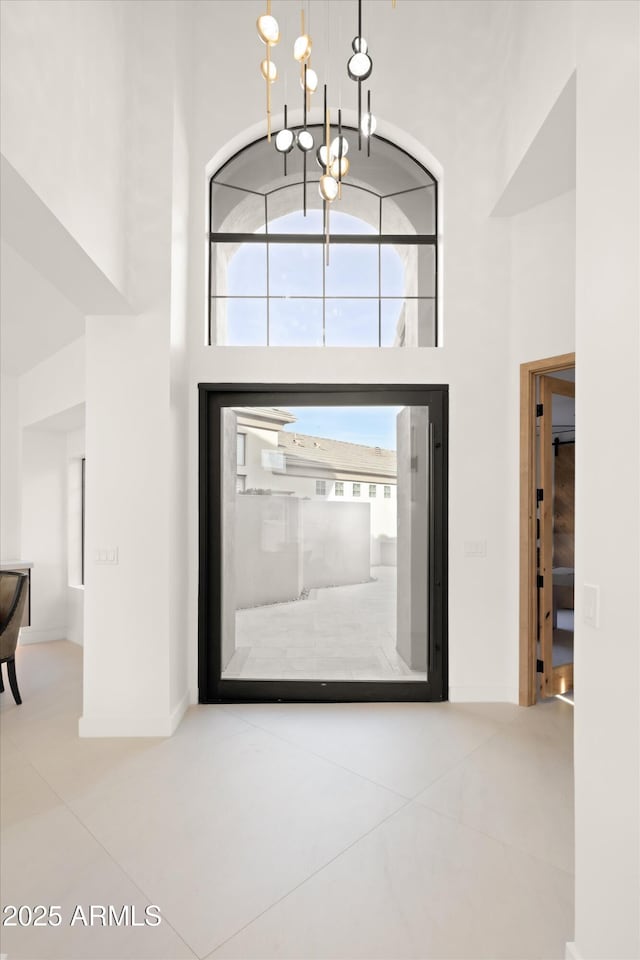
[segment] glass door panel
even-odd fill
[[[425,406],[291,407],[279,409],[238,407],[222,410],[223,429],[222,466],[223,486],[222,679],[345,681],[427,681],[428,631],[429,469],[429,410]],[[238,436],[244,437],[242,463],[238,463]]]
[[[446,698],[446,388],[412,387],[227,388],[223,394],[206,385],[201,386],[200,697],[203,702],[230,699],[442,700]]]

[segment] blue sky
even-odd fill
[[[285,428],[290,432],[295,432],[395,450],[396,446],[396,416],[402,408],[395,406],[366,406],[332,407],[328,406],[308,407],[290,407],[285,408],[298,418],[296,423]]]
[[[271,244],[269,248],[270,340],[271,345],[321,346],[323,342],[322,304],[324,246],[320,244]],[[334,244],[330,249],[330,263],[325,272],[326,300],[325,341],[327,346],[378,346],[379,332],[378,299],[378,246]],[[228,265],[226,295],[233,299],[227,300],[227,343],[233,345],[265,345],[267,323],[266,300],[241,299],[251,297],[267,297],[267,260],[265,247],[244,243],[233,255]],[[404,266],[394,247],[386,245],[380,250],[380,270],[382,289],[382,345],[392,346],[404,296]],[[321,211],[311,210],[306,220],[300,212],[289,214],[270,223],[270,231],[293,233],[322,232]],[[339,211],[331,212],[331,228],[333,232],[367,234],[377,232],[363,221]],[[295,300],[296,296],[314,299]]]

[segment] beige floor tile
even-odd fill
[[[521,958],[563,958],[565,942],[571,939],[572,881],[567,874],[413,803],[407,806],[213,953],[210,960],[266,960],[273,958],[333,960],[400,960],[404,958],[466,958],[470,960],[517,960]]]
[[[28,760],[21,758],[17,752],[8,763],[3,763],[0,784],[0,808],[2,812],[1,829],[3,833],[10,827],[23,821],[49,811],[61,805],[62,801],[37,772]]]
[[[573,725],[574,707],[567,703],[556,698],[538,702],[535,706],[519,709],[514,722],[518,726],[528,730],[537,737],[572,757],[573,753]]]
[[[160,739],[113,738],[81,739],[76,735],[51,740],[46,736],[42,744],[30,743],[27,752],[35,768],[65,801],[69,802],[90,790],[98,790],[102,784],[109,785],[121,778],[126,779],[134,773],[164,762],[174,756],[180,765],[186,765],[192,757],[204,762],[209,744],[247,729],[246,722],[216,707],[204,709],[193,708],[189,710],[174,737],[168,740]]]
[[[119,913],[124,905],[135,907],[135,917],[139,923],[144,920],[145,907],[151,903],[70,811],[61,805],[11,824],[2,833],[2,904],[59,906],[62,919],[60,926],[28,926],[4,927],[2,931],[2,950],[13,960],[77,960],[132,958],[139,960],[181,960],[195,956],[164,918],[158,926],[83,926],[81,922],[71,925],[75,907],[81,905],[86,916],[90,916],[90,906],[114,906]]]
[[[166,740],[80,740],[77,735],[81,684],[81,649],[57,642],[22,649],[18,674],[26,702],[18,708],[6,693],[0,700],[0,758],[2,780],[3,902],[62,903],[65,918],[76,904],[116,905],[158,903],[165,918],[160,928],[75,928],[6,930],[3,947],[12,959],[101,958],[112,960],[167,960],[207,954],[229,937],[218,957],[374,958],[429,957],[559,957],[571,931],[571,876],[552,865],[570,862],[561,836],[570,836],[571,707],[554,700],[527,711],[508,704],[293,704],[208,706],[191,709],[173,738]],[[523,824],[519,804],[528,789],[536,802],[533,820]],[[308,653],[331,664],[328,652],[318,645]],[[407,807],[404,797],[420,799]]]
[[[573,764],[563,747],[562,737],[555,740],[536,734],[528,724],[511,725],[478,749],[464,762],[434,783],[416,798],[419,802],[568,872],[573,872]]]
[[[408,798],[413,797],[501,729],[496,722],[459,711],[451,704],[391,703],[385,704],[270,704],[231,705],[227,709],[236,715],[339,764],[343,767],[399,793]]]
[[[264,732],[253,728],[218,741],[205,742],[204,738],[189,738],[181,751],[177,738],[160,746],[153,755],[143,755],[137,762],[71,802],[73,810],[135,882],[158,902],[169,921],[199,955],[210,951],[402,805],[402,798]]]

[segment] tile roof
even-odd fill
[[[361,474],[367,477],[382,477],[395,481],[397,470],[396,452],[391,450],[298,433],[291,431],[279,431],[278,448],[284,451],[288,464],[294,465],[297,460],[300,466],[321,467],[325,470],[330,469],[337,473]]]

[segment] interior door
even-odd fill
[[[538,581],[539,601],[538,607],[539,641],[538,669],[541,674],[541,697],[565,693],[573,688],[573,609],[574,587],[574,518],[575,382],[543,375],[539,379],[539,442],[538,505],[539,539]]]

